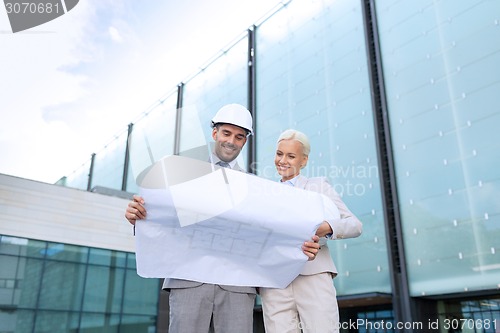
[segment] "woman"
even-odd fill
[[[310,149],[310,145],[306,135],[298,131],[290,129],[283,132],[278,139],[275,160],[275,165],[283,183],[304,189],[319,192],[329,197],[337,206],[341,217],[332,221],[323,221],[315,234],[320,237],[321,247],[313,260],[307,262],[301,274],[284,289],[266,288],[260,288],[265,327],[266,333],[281,333],[296,332],[315,333],[338,332],[339,322],[339,315],[335,289],[332,278],[336,276],[337,272],[326,243],[326,239],[334,239],[351,238],[359,236],[362,230],[362,224],[349,210],[336,192],[328,183],[324,177],[308,178],[300,175],[300,170],[306,166]]]

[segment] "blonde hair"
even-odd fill
[[[283,132],[280,135],[277,141],[277,143],[278,143],[283,140],[295,140],[301,143],[303,147],[303,155],[308,156],[310,152],[310,145],[308,137],[303,133],[294,129],[288,129]]]

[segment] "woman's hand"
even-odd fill
[[[303,253],[307,256],[309,261],[314,260],[316,257],[320,249],[319,241],[319,237],[315,234],[310,241],[307,241],[303,243],[302,247]]]

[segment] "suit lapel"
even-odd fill
[[[233,170],[234,170],[242,172],[245,171],[241,168],[240,167],[237,162],[234,166]]]
[[[306,185],[309,179],[301,175],[298,175],[297,179],[295,183],[295,187],[303,189],[305,189]]]

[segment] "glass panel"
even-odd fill
[[[88,248],[72,245],[56,243],[48,243],[47,250],[45,250],[47,258],[50,260],[57,260],[77,262],[86,263],[87,259]]]
[[[47,242],[42,241],[33,240],[29,239],[25,251],[23,248],[22,253],[24,254],[28,257],[39,258],[43,258],[45,255],[45,250],[47,246]]]
[[[113,265],[117,267],[125,267],[126,265],[127,257],[127,253],[123,252],[112,251],[112,265]]]
[[[77,313],[66,312],[46,311],[39,311],[36,317],[35,332],[40,333],[62,333],[73,332],[77,331],[79,324],[79,314]]]
[[[176,115],[177,94],[172,94],[166,98],[163,102],[150,111],[134,125],[132,134],[130,140],[130,159],[129,174],[127,188],[127,192],[137,192],[138,188],[135,181],[136,177],[147,167],[164,156],[173,154],[174,147]]]
[[[17,257],[0,255],[0,267],[2,268],[0,271],[0,307],[3,305],[10,307],[17,306],[18,304],[18,300],[15,294],[18,294],[17,279],[16,273],[20,265],[20,259]]]
[[[47,261],[44,268],[42,284],[40,292],[40,298],[39,307],[43,309],[64,310],[80,310],[81,306],[85,273],[86,266],[77,264],[60,262]]]
[[[119,313],[121,308],[124,278],[124,269],[122,269],[111,267],[88,266],[83,306],[83,310],[91,312]]]
[[[72,172],[69,176],[65,177],[64,181],[61,183],[65,186],[74,188],[79,189],[86,190],[88,185],[89,175],[91,163],[91,158],[76,170]]]
[[[24,256],[35,257],[43,257],[45,253],[46,242],[39,241],[22,238],[7,236],[1,236],[0,241],[0,253],[5,254]]]
[[[109,266],[111,263],[111,256],[114,251],[104,249],[90,248],[89,251],[89,264],[93,264]]]
[[[135,269],[135,254],[130,254],[128,259],[133,268],[128,270],[127,299],[122,301],[125,279],[125,268],[116,268],[117,265],[124,267],[128,253],[90,248],[90,261],[97,264],[88,266],[84,263],[77,263],[87,257],[88,248],[49,242],[46,249],[40,245],[46,243],[3,236],[1,244],[3,251],[10,255],[0,255],[0,267],[7,268],[0,270],[0,307],[6,308],[10,311],[0,311],[0,332],[69,332],[78,330],[88,332],[122,332],[136,328],[136,332],[155,332],[155,326],[160,288],[159,279],[143,279],[137,276]],[[122,304],[125,304],[126,310],[140,315],[127,317],[130,321],[120,331],[119,327]],[[47,254],[46,259],[37,259],[15,255],[15,253],[27,254],[29,251],[37,255]],[[12,310],[21,308],[42,309],[35,312],[19,310]],[[78,314],[80,310],[92,313],[82,313],[81,328]],[[33,330],[35,316],[37,324]],[[28,244],[37,246],[28,248]],[[66,261],[78,261],[74,263]]]
[[[33,333],[34,312],[32,311],[20,310],[18,309],[13,311],[0,311],[0,332],[11,333],[11,332],[20,333]]]
[[[278,180],[274,165],[276,141],[280,133],[287,128],[294,128],[308,134],[312,147],[308,165],[301,173],[308,177],[324,176],[328,178],[347,205],[364,224],[363,234],[360,238],[329,242],[330,251],[339,271],[335,281],[339,295],[361,293],[375,291],[390,292],[390,282],[375,142],[362,15],[361,1],[331,1],[292,2],[257,29],[257,85],[257,148],[258,175],[271,179]]]
[[[120,326],[120,333],[156,333],[156,326],[155,317],[148,316],[126,315],[122,315],[122,322]]]
[[[490,299],[482,299],[462,301],[460,300],[440,301],[438,302],[439,322],[446,324],[452,328],[457,328],[457,326],[463,329],[464,332],[473,332],[496,333],[500,331],[500,299],[497,297]]]
[[[127,254],[125,252],[121,252],[110,250],[94,248],[90,248],[89,259],[89,264],[102,265],[116,267],[125,267],[126,259]]]
[[[136,258],[135,253],[127,253],[127,268],[131,268],[135,269],[136,267]]]
[[[245,37],[234,46],[218,58],[185,85],[180,138],[180,152],[196,147],[213,142],[211,135],[211,120],[219,108],[226,104],[237,103],[246,106],[247,102],[247,57],[248,39]],[[242,168],[246,168],[246,147],[238,158],[238,163]]]
[[[10,279],[15,279],[18,266],[19,258],[15,256],[10,256],[0,255],[0,261],[2,269],[0,271],[0,281],[4,281]]]
[[[500,194],[500,169],[492,166],[500,165],[499,143],[497,132],[500,125],[500,100],[497,93],[500,86],[500,32],[497,14],[500,10],[500,1],[477,1],[457,2],[452,0],[416,2],[403,2],[391,0],[376,1],[387,99],[395,157],[397,181],[411,294],[416,296],[499,288],[500,274],[497,255],[500,234],[500,207],[497,199]]]
[[[43,264],[43,260],[20,258],[17,274],[16,283],[16,287],[14,299],[14,304],[18,305],[18,307],[27,308],[36,308],[38,296],[39,295],[42,276]]]
[[[81,319],[80,332],[91,333],[107,333],[120,332],[118,328],[119,316],[115,315],[103,314],[92,314],[84,313]]]
[[[128,269],[126,272],[125,292],[124,297],[123,313],[129,314],[148,315],[156,316],[157,312],[159,294],[161,289],[159,279],[148,279],[139,277],[136,271]]]
[[[27,239],[7,236],[0,236],[0,253],[2,254],[17,255],[22,255],[21,252],[21,248],[25,247],[27,245],[28,241]]]
[[[104,147],[105,148],[95,155],[91,187],[100,186],[118,190],[121,190],[122,186],[123,172],[125,158],[127,134],[127,131],[124,131],[115,139]]]
[[[382,311],[364,312],[357,312],[356,328],[359,333],[380,332],[394,332],[396,331],[392,328],[395,327],[393,312],[381,310]],[[414,322],[416,323],[411,323],[417,327],[415,327],[417,332],[421,330],[422,327],[417,326],[422,323]],[[345,327],[350,327],[349,322],[345,322]],[[410,323],[405,323],[406,326]],[[406,328],[410,328],[410,326],[406,327]]]

